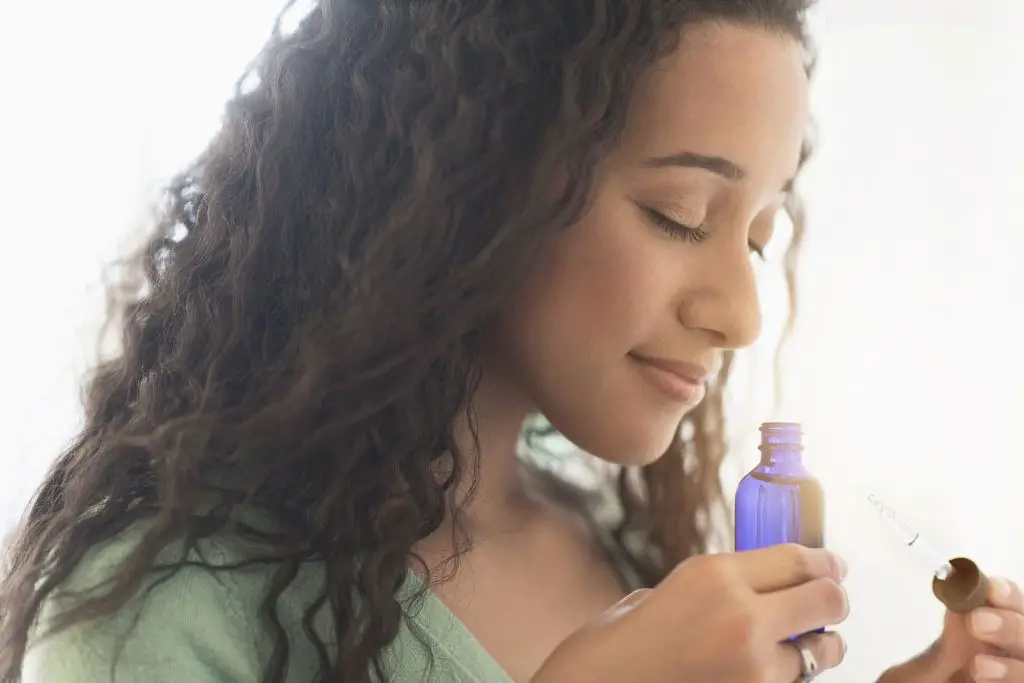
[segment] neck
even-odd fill
[[[473,398],[476,440],[466,417],[461,418],[456,427],[457,442],[464,457],[462,480],[454,493],[453,503],[461,509],[461,524],[473,536],[505,531],[512,525],[520,524],[536,507],[528,489],[521,464],[517,456],[517,449],[524,421],[531,409],[529,403],[521,398],[501,373],[493,371],[485,374]]]
[[[760,430],[762,435],[760,448],[762,455],[761,464],[766,465],[801,462],[802,444],[802,429],[798,423],[769,422],[763,424]]]
[[[761,463],[765,465],[802,462],[802,451],[801,447],[784,446],[766,447],[762,446],[761,451]]]

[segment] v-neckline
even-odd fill
[[[415,572],[408,570],[402,589],[402,595],[406,604],[414,607],[410,616],[420,622],[420,626],[434,635],[438,645],[451,659],[459,662],[478,679],[475,683],[515,683],[511,677],[482,645],[459,618],[449,609],[432,589]],[[584,515],[596,542],[600,545],[626,594],[644,586],[639,576],[626,560],[606,529],[590,515]],[[418,594],[423,594],[422,600],[414,600]],[[442,629],[441,633],[436,632],[435,624]]]
[[[483,646],[456,615],[447,607],[428,585],[414,571],[408,571],[402,592],[410,617],[416,620],[418,626],[433,635],[434,645],[444,649],[450,658],[464,667],[478,679],[477,683],[514,683],[512,678]],[[422,599],[416,600],[416,595],[422,595]]]

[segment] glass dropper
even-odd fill
[[[937,579],[944,580],[952,573],[954,569],[947,558],[919,533],[899,518],[891,508],[880,500],[874,493],[869,493],[866,498],[872,506],[888,524],[891,529],[898,535],[903,544],[912,549],[918,557],[927,562]]]

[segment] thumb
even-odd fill
[[[616,638],[610,635],[621,627],[620,622],[654,593],[652,589],[643,588],[632,592],[603,612],[583,627],[573,633],[555,649],[531,681],[535,683],[554,681],[576,680],[580,679],[580,667],[585,668],[589,674],[583,678],[593,681],[612,681],[625,680],[617,671],[622,668],[622,656],[615,646]]]

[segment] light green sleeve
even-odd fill
[[[198,567],[186,567],[165,582],[157,583],[144,599],[141,594],[113,616],[79,624],[48,637],[44,634],[30,646],[23,668],[23,683],[258,683],[272,650],[258,613],[268,574],[241,570],[214,572]],[[134,540],[130,537],[112,542],[86,558],[67,583],[74,591],[93,587],[118,568],[133,547]],[[317,661],[309,643],[293,643],[288,681],[311,681],[315,677]],[[68,598],[65,593],[46,604],[39,625],[43,630]],[[301,623],[301,607],[282,601],[281,617],[287,627]],[[204,549],[203,558],[210,561],[208,551]],[[222,554],[214,562],[227,560]]]
[[[30,649],[24,667],[23,683],[167,683],[185,681],[197,683],[237,683],[260,681],[260,657],[246,619],[232,615],[237,608],[229,591],[193,570],[187,570],[191,575],[178,577],[155,589],[141,609],[123,610],[113,618],[77,625],[50,638],[44,638]]]

